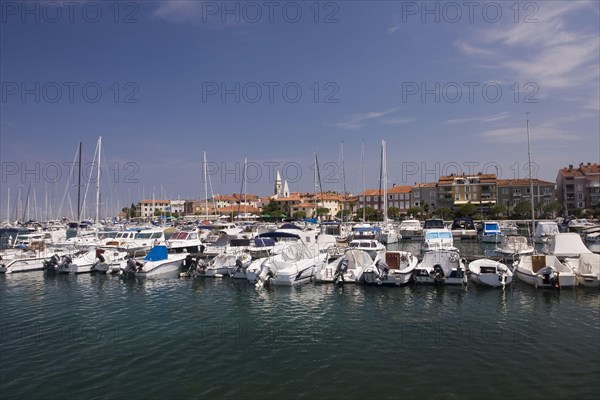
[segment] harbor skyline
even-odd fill
[[[76,183],[71,170],[79,141],[83,141],[83,177],[92,178],[94,144],[99,135],[104,138],[101,189],[104,206],[111,200],[123,207],[142,198],[204,198],[202,151],[207,152],[213,194],[240,192],[244,159],[248,159],[248,192],[270,194],[278,169],[293,191],[314,191],[314,152],[318,154],[323,190],[342,191],[340,145],[344,144],[345,189],[353,194],[379,185],[380,139],[388,141],[388,184],[412,185],[416,182],[432,182],[448,174],[494,173],[501,179],[528,178],[526,120],[529,111],[534,178],[555,182],[557,171],[567,165],[600,161],[598,53],[599,49],[598,2],[490,2],[469,6],[456,2],[318,2],[141,2],[109,3],[89,2],[79,6],[60,3],[2,1],[2,77],[0,155],[2,178],[0,188],[0,215],[5,216],[8,198],[13,205],[18,190],[35,192],[39,204],[48,196],[60,203],[67,185],[72,192]]]

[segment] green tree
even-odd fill
[[[365,207],[364,209],[365,217],[367,221],[374,221],[378,219],[378,212],[374,209],[370,207]],[[356,215],[358,219],[362,219],[363,217],[363,208],[359,208],[356,213]]]
[[[328,215],[330,211],[328,208],[322,207],[318,207],[316,211],[317,216],[321,216]]]
[[[490,208],[490,216],[492,219],[496,219],[500,216],[506,213],[506,209],[507,208],[502,205],[496,205]]]
[[[449,217],[452,213],[452,211],[450,208],[446,207],[441,207],[437,209],[435,213],[440,218],[444,220]]]
[[[396,207],[389,207],[387,213],[388,211],[388,217],[391,218],[396,219],[400,217],[400,209]]]
[[[522,200],[514,207],[513,212],[513,217],[519,219],[526,219],[531,217],[531,206],[528,200]]]
[[[421,215],[422,211],[422,209],[418,207],[412,207],[407,210],[407,214],[410,215],[411,215],[416,218],[417,217]]]
[[[272,214],[278,214],[279,210],[280,212],[279,208],[278,203],[273,200],[270,200],[270,201],[267,205],[263,207],[263,213]]]
[[[302,219],[306,218],[306,212],[304,211],[298,211],[294,213],[293,214],[293,218],[298,219]]]
[[[460,206],[456,211],[455,214],[456,217],[472,217],[476,214],[477,210],[477,207],[473,204],[469,202]]]
[[[557,216],[555,215],[558,215],[562,209],[562,205],[557,201],[553,201],[551,202],[543,205],[542,208],[543,213],[546,218],[553,218]]]

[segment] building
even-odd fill
[[[411,189],[412,207],[420,208],[427,213],[435,211],[438,207],[438,190],[437,183],[433,182],[428,183],[416,183]]]
[[[401,214],[406,213],[411,206],[411,195],[412,187],[406,186],[393,185],[392,187],[387,190],[387,204],[388,210],[393,207],[399,209]],[[383,196],[383,191],[378,189],[367,189],[358,195],[358,200],[357,207],[362,208],[366,206],[375,210],[380,210],[384,207]]]
[[[518,203],[522,201],[531,202],[531,188],[529,179],[497,179],[498,200],[498,204],[504,206],[509,214]],[[549,204],[555,200],[555,187],[554,183],[532,178],[534,201],[534,206],[536,213],[540,213],[541,209],[545,204]]]
[[[484,174],[480,173],[476,175],[457,175],[441,176],[438,181],[438,206],[452,209],[468,203],[474,204],[483,210],[493,206],[497,203],[497,199],[496,174]]]
[[[140,213],[140,217],[146,218],[153,217],[157,211],[161,213],[166,213],[170,207],[170,200],[142,200],[138,205],[138,209]]]
[[[559,170],[556,181],[557,189],[557,198],[563,207],[565,215],[569,215],[575,211],[579,210],[592,208],[600,203],[600,163],[580,163],[578,168],[574,168],[573,165]]]

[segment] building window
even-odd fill
[[[578,202],[577,205],[578,208],[584,208],[584,203],[582,202]]]
[[[508,189],[507,188],[503,188],[502,190],[502,194],[506,194],[504,195],[508,194]]]
[[[577,191],[581,192],[582,190],[583,192],[583,185],[581,184],[577,184]]]
[[[435,191],[431,191],[430,194],[430,198],[435,198],[436,196],[436,195]]]
[[[419,192],[414,192],[413,195],[414,198],[418,198],[420,197]]]
[[[583,193],[578,193],[578,200],[583,200]]]

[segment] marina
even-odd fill
[[[3,396],[26,398],[58,397],[67,391],[75,397],[110,397],[181,398],[186,397],[279,398],[291,390],[300,398],[369,398],[375,380],[380,398],[531,398],[594,398],[599,391],[599,329],[600,296],[597,288],[578,287],[564,290],[537,289],[516,279],[503,290],[479,285],[426,286],[414,283],[402,286],[310,284],[295,286],[266,286],[259,290],[247,279],[181,278],[177,272],[156,277],[126,279],[110,274],[78,274],[64,275],[33,272],[0,276],[0,292],[2,339],[0,346]],[[494,244],[466,241],[456,243],[463,255],[494,251]],[[380,371],[397,368],[400,363],[399,379],[381,379]],[[415,251],[416,242],[406,241],[387,248]],[[462,378],[475,368],[482,370],[476,384]],[[544,371],[544,379],[533,373],[516,378],[522,370]],[[144,365],[143,374],[136,372],[135,365]],[[585,374],[572,370],[576,364]]]

